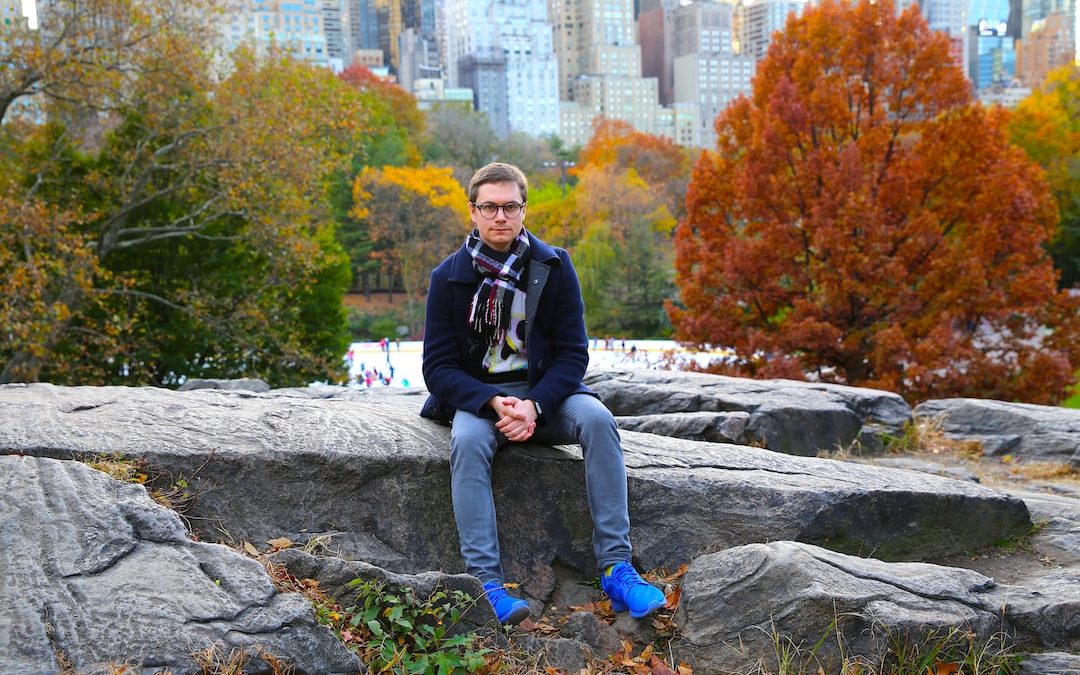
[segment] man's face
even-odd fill
[[[523,207],[513,218],[508,218],[502,208],[498,209],[492,218],[485,217],[478,207],[487,204],[502,206],[512,203],[521,204],[523,200],[518,185],[512,181],[501,183],[485,183],[478,188],[475,203],[469,205],[471,220],[478,231],[480,239],[488,246],[497,251],[506,252],[522,229],[525,212]]]

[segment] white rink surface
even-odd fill
[[[354,358],[350,370],[350,387],[376,387],[387,386],[414,388],[425,388],[422,373],[422,341],[390,341],[389,351],[381,349],[378,342],[355,342],[349,347]],[[711,360],[733,356],[731,350],[715,350],[711,352],[689,352],[671,340],[627,340],[615,339],[606,344],[603,338],[590,341],[590,366],[617,366],[643,368],[654,368],[665,367],[672,362],[679,364],[694,361],[703,366]],[[378,374],[385,378],[391,376],[391,365],[393,373],[389,386],[378,380]],[[366,383],[365,371],[372,375],[371,384]]]

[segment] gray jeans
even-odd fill
[[[618,430],[611,412],[595,397],[587,394],[576,394],[567,398],[553,415],[548,411],[545,426],[538,425],[531,441],[551,445],[580,443],[584,457],[586,490],[593,526],[594,552],[600,569],[621,562],[629,562],[631,557],[626,473]],[[496,451],[510,441],[494,428],[494,421],[458,409],[451,430],[451,484],[453,507],[466,571],[483,581],[503,581],[495,508],[491,484],[492,461]],[[524,384],[502,386],[509,395],[523,396],[529,388]]]

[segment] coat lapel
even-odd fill
[[[526,313],[527,329],[526,344],[528,344],[528,336],[531,332],[534,324],[534,320],[542,292],[546,284],[550,271],[550,264],[531,259],[528,265],[528,277],[526,295]]]

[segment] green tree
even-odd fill
[[[197,29],[207,16],[189,16],[187,4],[132,45],[122,42],[149,21],[139,12],[155,12],[169,3],[101,1],[88,3],[49,3],[38,40],[48,39],[50,25],[68,27],[66,48],[82,58],[42,58],[38,52],[15,53],[13,71],[36,72],[32,58],[48,66],[5,109],[19,111],[18,98],[33,97],[50,122],[10,114],[0,139],[0,209],[8,216],[0,220],[3,265],[0,269],[0,382],[40,379],[68,383],[174,384],[184,377],[252,375],[280,384],[330,377],[348,338],[340,299],[348,275],[347,262],[333,239],[326,196],[333,172],[347,164],[367,129],[368,112],[359,96],[327,72],[272,55],[261,62],[239,54],[225,78],[213,71],[214,56]],[[71,95],[70,79],[111,86],[113,94],[80,99]],[[117,27],[133,16],[130,31],[93,31],[95,26]],[[110,46],[79,52],[105,35]],[[85,18],[87,8],[99,11],[96,22]]]
[[[1042,87],[1020,103],[1009,121],[1010,138],[1043,168],[1059,209],[1060,221],[1057,231],[1047,246],[1061,275],[1059,285],[1063,288],[1075,286],[1080,280],[1080,67],[1069,65],[1051,72]]]
[[[671,239],[676,223],[661,195],[649,189],[649,185],[632,169],[624,172],[612,166],[588,168],[580,173],[572,218],[585,226],[584,236],[574,245],[575,265],[581,278],[587,324],[592,332],[630,337],[656,337],[671,332],[664,310],[664,301],[674,294]]]
[[[371,276],[380,270],[381,263],[374,255],[374,246],[366,224],[350,215],[356,205],[353,200],[353,183],[365,167],[400,166],[418,166],[422,159],[419,141],[425,135],[426,121],[414,97],[399,86],[379,77],[363,66],[355,65],[344,70],[338,77],[359,91],[369,111],[369,125],[372,131],[367,134],[349,169],[338,174],[331,188],[331,201],[337,226],[337,240],[349,256],[352,270],[352,286],[361,288],[369,298],[372,287]],[[391,277],[387,282],[392,292],[395,279]]]

